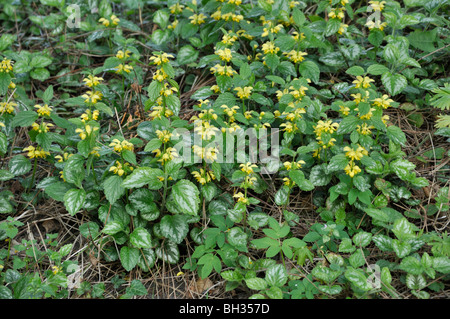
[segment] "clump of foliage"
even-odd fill
[[[30,0],[12,4],[5,0],[0,18],[5,33],[0,37],[0,145],[1,161],[0,226],[0,295],[4,298],[67,298],[74,289],[77,296],[107,297],[105,284],[83,281],[73,289],[70,280],[80,269],[79,254],[87,254],[95,263],[115,265],[121,273],[139,272],[142,279],[168,264],[183,269],[178,275],[189,274],[222,282],[222,292],[238,291],[250,298],[403,298],[407,296],[429,298],[447,291],[450,268],[448,226],[449,197],[447,152],[436,158],[442,164],[430,170],[442,172],[437,178],[421,173],[423,163],[410,152],[411,138],[402,127],[406,118],[420,127],[430,109],[449,110],[448,63],[448,4],[444,1],[277,1],[205,0],[156,2],[103,0],[69,6],[63,2],[43,0],[37,9]],[[24,222],[32,210],[49,202],[60,206],[59,214],[76,221],[77,240],[74,244],[72,231],[60,235],[59,246],[50,232],[42,243],[27,237],[31,232]],[[258,158],[245,133],[252,131],[259,140],[277,131],[280,139],[270,138],[257,149],[277,156]],[[122,298],[149,294],[142,281],[130,277],[127,289],[119,293]],[[448,114],[439,114],[432,125],[439,129],[432,141],[450,137]],[[224,153],[236,139],[243,147]]]

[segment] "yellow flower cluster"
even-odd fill
[[[87,77],[83,79],[83,82],[85,82],[85,85],[91,88],[94,88],[100,84],[104,79],[100,77],[97,77],[93,75],[88,75]]]
[[[174,58],[174,56],[173,55],[162,52],[158,53],[153,53],[155,54],[148,59],[151,61],[153,62],[151,63],[158,65],[158,66],[169,62],[169,58]]]
[[[34,108],[37,108],[37,112],[39,116],[50,116],[50,115],[52,111],[51,107],[46,104],[43,106],[37,104],[37,105],[34,106]]]
[[[206,20],[207,16],[201,13],[199,14],[194,14],[188,18],[192,21],[189,23],[196,25],[200,25],[204,23],[205,23],[205,18]]]
[[[1,61],[0,62],[0,73],[8,73],[13,72],[13,61],[4,57],[5,58]]]
[[[348,146],[344,147],[345,155],[349,160],[349,161],[347,165],[344,169],[347,175],[348,175],[353,178],[356,175],[361,172],[361,168],[357,165],[356,166],[355,161],[359,161],[361,160],[363,156],[367,156],[368,152],[365,148],[360,145],[359,144],[356,150],[351,147]]]
[[[49,152],[42,149],[43,148],[39,146],[35,147],[33,146],[29,146],[25,148],[22,150],[28,152],[27,155],[30,159],[33,158],[47,158],[45,157],[50,155],[50,153]]]
[[[215,180],[215,176],[213,172],[202,169],[198,170],[200,171],[195,171],[191,172],[191,173],[198,182],[203,185],[210,182],[210,181]]]
[[[10,114],[14,112],[17,105],[17,103],[11,102],[0,102],[0,114],[6,113]]]
[[[120,21],[120,20],[115,14],[111,15],[109,19],[103,17],[99,19],[99,22],[105,26],[105,27],[109,27],[110,25],[115,26],[117,26]]]
[[[83,140],[87,138],[89,136],[94,132],[98,130],[99,130],[99,128],[95,126],[93,127],[90,125],[85,125],[85,127],[83,128],[78,128],[74,131],[79,134],[80,138]]]
[[[111,172],[112,172],[117,175],[122,176],[125,174],[129,174],[128,173],[133,171],[134,169],[130,164],[126,162],[124,164],[120,163],[122,162],[116,161],[115,165],[111,166],[109,170]]]
[[[166,148],[164,152],[160,152],[162,151],[159,149],[152,151],[158,159],[158,161],[162,163],[163,165],[169,161],[173,160],[173,159],[178,157],[178,154],[175,148],[169,147],[167,148]]]
[[[125,140],[120,141],[119,139],[113,139],[111,143],[108,145],[111,147],[113,147],[114,151],[121,153],[124,149],[125,150],[133,151],[134,149],[134,145],[131,143]]]
[[[159,140],[163,143],[167,143],[171,139],[172,135],[172,133],[167,130],[162,130],[164,131],[158,130],[156,130],[155,133],[156,133]]]

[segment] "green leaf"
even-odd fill
[[[139,188],[145,186],[143,185],[148,185],[149,189],[156,190],[160,189],[163,185],[163,184],[158,177],[164,177],[164,173],[161,169],[146,167],[140,167],[136,169],[130,174],[126,177],[122,184],[122,187],[127,188]]]
[[[309,179],[314,186],[325,186],[330,182],[332,177],[326,170],[326,164],[321,164],[323,165],[317,165],[312,168],[311,171]]]
[[[311,61],[305,61],[299,64],[299,71],[302,76],[302,77],[312,79],[310,80],[316,84],[319,82],[320,74],[320,70],[318,66],[315,62]]]
[[[11,76],[7,73],[1,72],[0,75],[0,95],[6,95],[8,90],[8,88],[11,82]]]
[[[74,216],[83,206],[85,202],[86,197],[86,193],[84,189],[72,189],[68,191],[67,191],[65,195],[64,196],[64,204],[67,210],[71,216]]]
[[[362,76],[365,72],[363,68],[359,66],[354,66],[347,69],[346,73],[355,76]]]
[[[394,161],[393,161],[390,166],[391,170],[401,179],[403,180],[407,180],[407,178],[415,168],[415,164],[412,163],[407,160],[402,159],[398,159]]]
[[[393,239],[392,242],[392,246],[393,250],[399,258],[403,258],[410,254],[411,250],[411,246],[408,242],[404,241],[400,241],[396,239]]]
[[[450,272],[450,258],[446,257],[434,257],[433,260],[433,269],[444,274],[449,274]]]
[[[30,77],[37,80],[41,81],[45,81],[46,80],[50,77],[50,73],[47,69],[43,68],[35,68],[37,69],[33,69],[30,73]]]
[[[164,30],[167,26],[169,21],[170,16],[168,12],[165,10],[160,10],[156,11],[153,17],[153,22],[159,25],[160,28]]]
[[[368,67],[367,72],[368,73],[372,75],[381,75],[389,71],[389,70],[386,66],[379,64],[373,64]]]
[[[348,116],[346,116],[339,124],[339,126],[337,130],[337,134],[349,134],[356,130],[358,123],[359,125],[360,119],[354,116],[350,115]]]
[[[164,237],[168,238],[175,243],[179,244],[184,240],[188,233],[189,229],[187,220],[188,220],[186,215],[165,215],[160,222],[160,229],[161,233]]]
[[[327,167],[328,171],[331,172],[342,170],[346,167],[349,161],[345,155],[346,154],[337,154],[331,158]]]
[[[424,270],[424,269],[421,263],[417,258],[410,256],[402,259],[399,268],[411,274],[416,275],[421,275]]]
[[[170,264],[176,264],[178,261],[180,257],[180,253],[178,247],[178,245],[170,240],[165,240],[155,251],[157,257]]]
[[[22,111],[20,112],[14,116],[12,123],[13,128],[14,127],[26,127],[30,126],[38,119],[38,115],[36,112],[32,111]]]
[[[148,291],[144,285],[140,280],[136,279],[134,279],[131,283],[129,287],[126,289],[126,293],[131,295],[134,296],[144,296],[148,295]]]
[[[29,172],[30,171],[32,166],[29,159],[22,155],[16,155],[11,158],[8,165],[10,173],[11,173],[16,176],[23,175]]]
[[[130,242],[134,247],[139,248],[151,248],[152,246],[152,242],[150,233],[144,228],[142,227],[137,227],[130,235]]]
[[[124,267],[126,271],[131,271],[137,264],[139,260],[140,255],[138,249],[133,247],[123,246],[120,250],[120,258],[122,266]]]
[[[102,230],[102,232],[109,235],[113,235],[118,233],[124,230],[124,227],[122,223],[118,221],[111,221],[107,223]]]
[[[289,189],[287,186],[283,185],[276,193],[274,197],[274,200],[277,205],[281,206],[286,204],[288,200],[289,196]]]
[[[133,192],[128,198],[129,202],[133,205],[134,208],[138,210],[142,213],[149,213],[153,212],[158,209],[155,204],[154,201],[153,195],[150,190],[149,190],[145,188],[141,188],[133,191]]]
[[[368,291],[373,288],[372,287],[361,269],[356,269],[352,267],[348,267],[346,271],[345,272],[345,277],[354,285],[358,288],[364,291]]]
[[[66,162],[63,170],[63,174],[65,179],[68,183],[72,183],[81,188],[81,184],[84,179],[85,175],[85,170],[84,166],[85,162],[85,158],[79,154],[75,154],[70,156]]]
[[[381,77],[381,80],[383,85],[391,96],[394,96],[400,93],[406,88],[407,84],[407,80],[403,75],[399,74],[393,74],[389,72],[385,72]]]
[[[182,212],[186,214],[192,215],[194,216],[198,214],[200,200],[199,195],[199,191],[197,187],[191,182],[184,179],[177,182],[172,188],[172,194],[174,201],[179,207]]]
[[[367,232],[366,232],[363,231],[358,233],[353,236],[353,242],[356,246],[365,247],[369,244],[372,238],[372,234]]]
[[[317,265],[319,266],[314,267],[311,273],[313,276],[323,281],[328,284],[332,283],[335,280],[342,274],[342,271],[338,270],[333,270],[327,267],[322,265]]]
[[[277,264],[270,266],[266,271],[265,282],[270,286],[282,287],[287,281],[288,279],[288,275],[286,269],[283,265],[279,264]]]
[[[364,255],[363,254],[361,250],[362,249],[357,249],[349,258],[349,262],[352,267],[358,268],[364,265],[365,263]]]
[[[387,127],[387,131],[386,133],[387,137],[395,143],[400,145],[405,146],[406,142],[406,137],[402,130],[398,127],[393,125]]]
[[[247,287],[253,290],[262,290],[267,288],[267,284],[265,280],[262,278],[255,277],[253,278],[245,279],[245,284],[246,282]]]
[[[179,49],[177,57],[177,62],[181,65],[189,64],[194,62],[197,60],[199,53],[200,52],[190,45],[185,45]]]
[[[248,247],[247,243],[248,235],[239,227],[233,227],[228,231],[227,236],[229,244],[240,251],[244,252],[248,252]]]
[[[116,175],[111,175],[113,176],[108,177],[102,184],[106,198],[109,202],[110,204],[114,204],[119,198],[125,194],[125,189],[122,185],[123,180],[120,176]]]
[[[52,64],[52,59],[48,57],[41,55],[36,55],[38,56],[33,57],[29,65],[34,68],[44,68],[49,65]]]

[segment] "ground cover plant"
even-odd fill
[[[448,71],[449,42],[448,2],[443,0],[371,1],[333,0],[290,1],[272,0],[115,1],[1,0],[0,69],[0,295],[1,299],[80,298],[133,298],[376,299],[447,298],[449,293],[450,255],[449,222],[450,95]]]

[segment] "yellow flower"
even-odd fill
[[[175,20],[171,23],[171,24],[166,27],[169,29],[175,29],[177,26],[179,22],[177,19]]]
[[[228,48],[224,48],[226,49],[222,49],[215,51],[215,54],[219,56],[221,60],[228,62],[232,59],[232,51]]]
[[[306,54],[308,53],[300,51],[292,50],[290,52],[284,53],[292,62],[296,63],[301,62],[304,60],[304,56],[308,55]]]
[[[173,14],[180,14],[185,6],[183,5],[179,5],[181,4],[177,3],[169,7],[170,12]]]
[[[384,109],[386,109],[390,106],[392,102],[395,102],[391,99],[390,99],[388,95],[384,94],[381,98],[377,98],[374,100],[373,101],[375,106],[378,106]]]
[[[50,116],[52,109],[46,104],[43,106],[37,104],[37,105],[34,106],[34,108],[37,108],[37,112],[39,116]]]
[[[100,157],[99,151],[100,149],[99,147],[95,146],[89,154],[89,155],[93,155],[97,157]]]
[[[325,122],[321,120],[320,119],[315,127],[314,125],[314,130],[316,134],[320,136],[323,132],[329,133],[331,134],[335,132],[339,126],[339,124],[337,123],[333,123],[332,120],[329,120]]]
[[[115,15],[111,15],[110,19],[112,24],[116,26],[120,21],[120,19]]]
[[[0,63],[0,73],[8,73],[13,71],[13,61],[4,57],[4,58]]]
[[[338,107],[340,108],[339,111],[340,113],[341,111],[342,115],[346,116],[349,115],[350,109],[351,108],[341,105]]]
[[[54,125],[50,123],[43,122],[40,124],[34,123],[31,125],[33,130],[38,131],[40,133],[45,133],[49,131],[50,127],[53,127]]]
[[[114,69],[116,69],[116,73],[119,74],[123,74],[123,72],[128,73],[130,73],[133,68],[131,65],[120,64]]]
[[[98,120],[99,115],[99,111],[98,110],[94,110],[93,113],[91,110],[87,109],[80,117],[83,123],[87,122],[85,121],[94,120],[94,121]]]
[[[291,188],[295,185],[295,182],[288,177],[285,177],[283,178],[284,184],[285,185]]]
[[[249,202],[249,201],[242,192],[240,192],[232,196],[235,198],[237,198],[237,202],[240,202],[244,204],[248,204]]]
[[[375,108],[370,108],[369,112],[363,115],[361,115],[358,113],[359,118],[363,120],[367,120],[371,119],[373,115],[373,111],[375,111]],[[358,108],[357,108],[354,110],[358,110]]]
[[[283,131],[285,131],[289,133],[297,131],[298,129],[297,125],[295,123],[287,122],[288,123],[284,123],[280,124],[280,127],[284,127]]]
[[[149,115],[150,118],[153,119],[157,118],[160,119],[164,116],[165,117],[169,117],[173,115],[173,112],[170,110],[166,108],[165,112],[164,109],[162,106],[155,106],[152,109],[152,111]]]
[[[205,19],[207,18],[204,14],[200,13],[201,14],[194,14],[188,18],[191,20],[191,24],[198,25],[205,23]]]
[[[266,54],[276,54],[280,49],[281,48],[276,47],[274,43],[270,41],[268,41],[262,45],[262,49],[265,55]]]
[[[10,114],[14,112],[15,108],[16,105],[17,107],[17,103],[9,102],[0,102],[0,114],[6,112]]]
[[[232,45],[238,38],[237,36],[229,34],[225,34],[222,38],[222,40],[221,42],[227,45]]]
[[[131,51],[127,50],[124,51],[120,50],[119,50],[116,55],[117,58],[123,60],[121,59],[126,59],[126,58],[130,57]]]
[[[375,12],[379,11],[380,13],[384,8],[385,3],[386,5],[386,1],[369,1],[370,6]]]
[[[84,129],[78,128],[74,131],[77,133],[79,133],[81,139],[83,140],[93,132],[97,131],[100,128],[96,127],[91,127],[90,125],[86,125]]]
[[[121,176],[125,173],[125,169],[124,171],[122,164],[118,161],[116,161],[116,165],[110,167],[109,171],[111,171],[115,174]]]
[[[344,15],[343,9],[337,8],[332,8],[328,14],[328,17],[334,19],[332,18],[336,18],[340,20],[344,18],[345,14]]]
[[[370,29],[369,30],[375,29],[379,29],[379,30],[383,31],[383,30],[387,25],[387,23],[386,22],[382,22],[378,20],[374,22],[375,21],[370,20],[364,25],[366,26]]]
[[[38,146],[35,148],[34,146],[30,146],[28,147],[23,149],[23,151],[27,151],[28,152],[27,156],[31,159],[32,158],[45,158],[45,157],[50,155],[50,153],[46,151],[45,151],[39,146]]]
[[[348,27],[348,25],[343,23],[341,23],[339,28],[338,30],[338,34],[343,35],[341,34],[345,33]]]
[[[203,185],[215,179],[215,176],[213,172],[211,171],[205,171],[204,169],[200,169],[200,172],[196,171],[194,171],[191,173],[198,182]]]
[[[84,93],[81,97],[85,98],[85,103],[90,103],[95,104],[100,100],[101,100],[103,96],[101,92],[99,91],[87,91],[85,95]]]
[[[52,273],[55,275],[61,271],[62,271],[62,268],[57,266],[52,266]]]
[[[106,27],[108,27],[110,25],[110,21],[108,19],[104,18],[100,18],[99,21],[101,23]]]
[[[349,162],[345,168],[344,167],[344,171],[346,172],[346,174],[353,178],[354,176],[360,172],[361,172],[361,170],[353,161],[349,161]]]
[[[344,147],[345,155],[347,157],[352,161],[357,160],[361,160],[361,159],[365,154],[366,156],[368,155],[368,151],[363,147],[359,145],[358,144],[358,148],[355,150],[352,148],[348,146]]]
[[[164,163],[172,160],[177,157],[178,157],[178,154],[175,148],[170,147],[168,148],[167,148],[165,152],[160,154],[160,158],[158,161],[162,162],[163,165]]]
[[[196,123],[196,125],[194,129],[194,132],[201,136],[202,140],[209,140],[219,132],[219,130],[208,122],[206,121],[197,121],[200,123]]]
[[[114,148],[114,151],[118,152],[122,152],[122,150],[126,150],[133,151],[134,149],[134,145],[131,143],[125,140],[121,141],[118,139],[113,139],[113,141],[108,145]]]
[[[359,87],[367,88],[371,86],[370,83],[373,82],[374,82],[374,80],[369,78],[370,77],[365,76],[365,77],[360,76],[356,76],[357,79],[352,82],[353,83],[355,84],[355,88],[361,88]]]
[[[159,65],[164,64],[162,63],[167,63],[169,62],[169,58],[174,58],[174,56],[163,52],[159,54],[154,54],[153,56],[148,59],[151,61],[153,61],[154,64]]]
[[[362,135],[367,135],[371,134],[371,129],[372,129],[375,127],[371,125],[370,126],[366,123],[365,123],[361,125],[357,125],[357,132],[361,134]]]
[[[366,102],[369,96],[369,92],[367,91],[365,91],[365,97],[361,97],[363,96],[359,93],[355,94],[351,94],[351,95],[354,99],[354,101],[357,105],[358,104],[361,102]]]
[[[300,160],[296,162],[291,162],[287,161],[283,163],[283,165],[287,170],[300,169],[305,162],[302,160]]]
[[[230,117],[234,117],[232,116],[237,113],[237,111],[239,108],[239,106],[235,106],[231,107],[231,108],[226,105],[222,105],[221,108],[225,109],[223,110],[226,115]]]
[[[156,130],[155,133],[156,133],[158,138],[161,142],[166,143],[171,139],[172,135],[172,133],[167,130],[160,131],[162,130]]]
[[[245,88],[237,87],[233,90],[237,91],[237,94],[239,98],[244,99],[248,99],[250,96],[253,89],[253,87],[249,87],[251,86],[247,87],[243,87]]]
[[[253,173],[254,173],[253,168],[257,168],[257,165],[250,163],[252,162],[248,162],[244,164],[240,164],[241,171],[249,175]]]
[[[85,85],[89,87],[94,87],[100,84],[100,82],[104,80],[103,78],[94,76],[92,75],[88,75],[87,77],[83,79],[83,82],[85,82]]]
[[[300,41],[306,38],[307,37],[303,34],[305,33],[299,33],[296,31],[292,32],[293,35],[292,38],[297,41]]]
[[[238,73],[230,66],[223,66],[219,64],[214,65],[216,66],[210,68],[211,73],[215,74],[216,73],[220,75],[225,75],[230,77]]]

